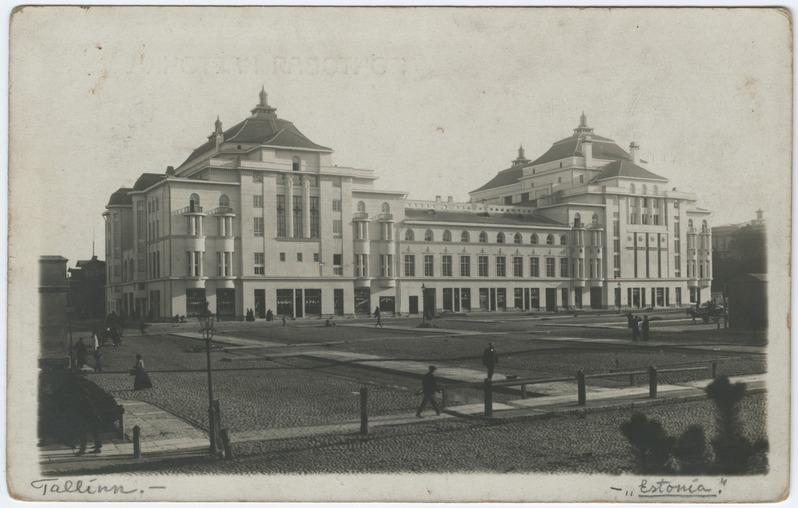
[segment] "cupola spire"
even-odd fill
[[[260,102],[260,106],[264,107],[268,107],[268,95],[265,91],[265,86],[262,86],[262,89],[259,94]]]
[[[217,114],[217,118],[215,122],[215,132],[217,135],[223,133],[222,123],[220,120],[219,116]]]
[[[525,164],[531,161],[525,158],[525,154],[524,149],[522,145],[519,145],[518,154],[518,158],[511,163],[514,165],[516,165]]]
[[[270,107],[268,103],[268,95],[265,90],[265,86],[261,86],[263,87],[259,93],[259,102],[257,106],[251,110],[254,116],[264,113],[267,115],[274,117],[274,114],[277,108]]]
[[[590,133],[594,130],[588,126],[587,121],[587,117],[583,109],[580,117],[580,121],[578,127],[574,129],[575,135],[580,135],[584,133]]]

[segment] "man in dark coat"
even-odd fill
[[[646,315],[645,314],[642,324],[641,329],[642,327],[642,340],[644,341],[648,341],[649,339],[649,329],[650,329],[648,316]]]
[[[494,372],[495,366],[498,365],[498,355],[496,351],[494,342],[490,342],[489,347],[483,351],[483,357],[482,361],[483,365],[487,367],[487,378],[491,379]]]
[[[436,368],[434,365],[429,367],[429,372],[422,377],[422,389],[419,391],[423,392],[423,398],[422,402],[418,408],[416,414],[417,418],[423,418],[421,412],[425,409],[428,402],[430,402],[437,415],[440,415],[440,409],[434,397],[435,393],[439,391],[434,374]]]
[[[633,316],[632,321],[632,340],[636,342],[637,341],[639,340],[640,334],[640,328],[639,326],[640,318],[636,316]]]
[[[86,356],[87,352],[86,345],[83,341],[83,339],[81,336],[75,346],[76,357],[77,363],[77,368],[80,369],[86,364]]]

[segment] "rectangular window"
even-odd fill
[[[642,214],[641,218],[642,220],[642,222],[640,222],[644,225],[647,225],[649,221],[648,220],[648,214]]]
[[[513,257],[513,277],[523,277],[523,257]]]
[[[381,236],[381,240],[385,240],[389,241],[392,240],[392,224],[387,222],[380,223]]]
[[[404,275],[410,277],[415,277],[415,255],[404,255]]]
[[[555,271],[555,258],[546,258],[546,276],[549,277],[554,277],[556,276]]]
[[[302,262],[303,260],[303,253],[297,253],[296,257],[298,262]]]
[[[263,196],[261,195],[253,195],[253,207],[256,208],[263,208]]]
[[[659,215],[653,215],[652,217],[653,221],[653,225],[659,225]]]
[[[430,277],[434,276],[434,255],[424,255],[424,275]]]
[[[264,237],[264,221],[262,217],[253,217],[254,223],[253,228],[254,236],[259,237]]]
[[[393,277],[393,272],[392,268],[393,262],[393,255],[387,254],[389,255],[381,255],[381,276],[384,277],[389,277],[387,278]]]
[[[225,252],[224,255],[224,275],[227,276],[232,276],[232,252]]]
[[[568,258],[560,258],[560,277],[566,278],[569,277],[568,262],[569,262]]]
[[[442,276],[446,276],[450,277],[453,276],[452,263],[452,255],[443,255],[442,258]]]
[[[320,232],[319,221],[320,217],[319,202],[319,198],[315,196],[311,196],[309,199],[310,209],[310,225],[309,223],[310,231],[310,238],[320,238]]]
[[[496,277],[506,277],[506,258],[503,256],[497,256],[496,261]]]
[[[488,256],[478,256],[478,276],[483,277],[489,277],[488,270]]]
[[[263,178],[261,174],[257,173],[253,173],[253,182],[256,183],[261,183],[263,180]]]
[[[293,229],[294,227],[293,236],[295,238],[303,238],[303,222],[302,218],[303,212],[303,196],[293,196]]]
[[[333,273],[336,275],[343,275],[342,256],[342,254],[333,254]]]
[[[643,203],[643,207],[646,208],[648,207],[648,198],[642,198]]]
[[[638,216],[636,213],[632,213],[630,216],[630,223],[633,224],[638,224]]]
[[[313,261],[315,262],[319,262],[320,258],[320,257],[319,253],[314,253],[313,256]]]
[[[265,256],[263,252],[254,252],[254,275],[265,275],[265,270],[264,266],[265,262]]]
[[[286,254],[284,252],[280,252],[279,254],[279,258],[281,262],[285,262],[286,260]]]
[[[354,263],[355,276],[358,277],[362,277],[363,275],[363,266],[361,260],[362,259],[360,254],[356,254],[354,255],[354,259],[355,265]]]
[[[655,208],[659,208],[659,199],[655,198],[652,199],[653,203],[653,207]]]
[[[287,237],[286,222],[286,202],[284,195],[276,195],[276,202],[277,212],[276,216],[277,226],[277,237]]]
[[[674,276],[677,277],[681,277],[681,267],[680,254],[677,252],[674,256]]]
[[[333,199],[332,202],[332,210],[335,212],[341,212],[342,210],[342,201],[339,199]]]
[[[539,258],[537,257],[534,257],[530,258],[530,277],[539,277]]]
[[[342,220],[340,219],[334,219],[333,222],[333,231],[334,237],[336,237],[340,238],[342,233]]]
[[[223,264],[223,259],[222,252],[216,252],[217,264],[217,276],[222,276],[223,274],[224,269]]]
[[[470,256],[460,256],[460,277],[470,277]]]

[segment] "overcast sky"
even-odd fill
[[[555,141],[571,134],[583,109],[596,133],[614,139],[624,150],[635,140],[650,170],[671,180],[671,186],[698,194],[701,206],[714,211],[713,225],[750,220],[759,207],[770,216],[789,212],[791,127],[789,19],[774,10],[489,9],[103,8],[27,8],[14,15],[11,28],[10,242],[24,241],[31,255],[60,254],[74,261],[90,257],[94,236],[98,257],[104,258],[102,212],[110,194],[120,186],[131,186],[142,172],[163,172],[168,165],[178,166],[209,135],[218,114],[226,129],[249,115],[263,85],[279,117],[290,120],[314,142],[334,148],[333,163],[376,170],[376,188],[408,191],[410,199],[433,199],[436,194],[462,200],[515,159],[520,143],[531,160],[539,156]]]

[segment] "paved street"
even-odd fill
[[[495,425],[455,416],[417,420],[413,416],[420,397],[415,394],[427,365],[435,363],[442,387],[462,381],[479,382],[485,377],[480,355],[489,340],[495,342],[501,359],[494,380],[515,376],[527,379],[573,376],[578,369],[589,375],[644,370],[651,364],[659,369],[695,367],[694,371],[661,374],[659,383],[684,385],[707,377],[714,361],[720,374],[739,376],[765,372],[764,346],[753,337],[692,323],[680,313],[662,313],[660,322],[652,321],[652,341],[632,344],[624,322],[617,314],[572,316],[476,315],[434,320],[439,329],[416,328],[418,319],[384,318],[384,328],[373,328],[373,320],[338,319],[336,327],[324,327],[320,320],[297,320],[284,327],[263,321],[219,324],[212,354],[214,397],[221,402],[223,426],[232,434],[237,467],[228,463],[183,465],[183,470],[236,467],[277,472],[265,457],[295,457],[288,471],[386,471],[405,470],[396,453],[418,463],[419,470],[444,466],[418,449],[421,445],[450,447],[448,470],[504,470],[508,467],[545,470],[547,462],[510,460],[506,466],[498,458],[513,455],[524,428],[542,429],[536,446],[591,451],[590,436],[599,435],[615,444],[586,465],[566,459],[556,470],[609,470],[595,463],[627,449],[616,423],[629,417],[629,410],[556,417],[581,429],[574,433],[554,432],[545,438],[549,423],[542,420]],[[120,347],[104,347],[104,373],[87,376],[119,400],[149,405],[175,417],[196,431],[197,444],[207,428],[207,379],[205,369],[205,346],[194,325],[154,325],[146,336],[128,331]],[[498,391],[494,396],[495,413],[554,402],[558,396],[575,399],[575,382],[559,386],[529,385],[530,399],[521,400],[519,387]],[[697,423],[714,426],[713,405],[703,399],[690,402],[647,407],[645,411],[674,418],[673,425]],[[646,376],[639,375],[630,388],[628,374],[607,378],[588,378],[589,393],[620,389],[631,395],[647,390]],[[360,386],[368,386],[373,433],[364,441],[357,436]],[[128,374],[136,353],[142,354],[154,384],[152,390],[132,391],[133,378]],[[747,431],[760,436],[764,431],[761,408],[763,395],[747,396]],[[373,447],[376,456],[336,466],[334,450],[342,446],[347,450]],[[469,413],[468,403],[479,409],[481,392],[475,389],[464,399],[453,398],[452,415]],[[316,448],[325,457],[315,464],[301,452]]]

